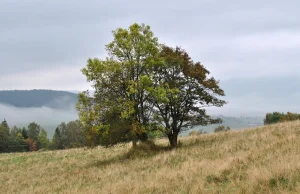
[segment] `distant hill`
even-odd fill
[[[44,90],[11,90],[7,91],[0,91],[0,104],[3,104],[21,108],[46,107],[58,109],[62,109],[67,107],[65,106],[75,106],[77,101],[77,94],[69,92],[64,91]]]

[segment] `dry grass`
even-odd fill
[[[215,134],[208,134],[195,137],[181,138],[182,146],[174,151],[160,149],[148,150],[145,146],[133,151],[129,145],[122,145],[107,149],[103,148],[89,149],[76,149],[61,151],[54,151],[30,153],[0,154],[0,173],[1,181],[0,193],[300,193],[300,121],[252,129]],[[158,140],[157,145],[167,144],[165,140]]]

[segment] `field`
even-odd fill
[[[168,144],[166,140],[159,140],[155,143],[159,146],[153,148],[149,145],[141,145],[136,149],[132,149],[130,144],[121,145],[111,148],[78,149],[29,153],[5,154],[0,154],[0,172],[1,182],[0,193],[127,193],[300,193],[300,121],[250,129],[180,138],[180,148],[173,150],[168,150],[163,147]]]

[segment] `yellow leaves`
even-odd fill
[[[123,102],[123,111],[121,113],[121,118],[127,119],[131,117],[135,112],[134,106],[134,102],[130,101],[125,101],[127,102]]]
[[[91,130],[94,134],[98,134],[99,132],[99,126],[92,126]]]
[[[19,132],[17,135],[18,136],[16,137],[23,138],[22,134]]]
[[[130,130],[132,135],[136,135],[146,133],[147,131],[146,127],[142,125],[138,122],[137,121],[133,121],[131,125],[131,126]]]
[[[128,95],[134,94],[138,93],[137,84],[135,81],[131,80],[129,81],[128,92],[127,91]]]

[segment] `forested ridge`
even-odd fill
[[[46,106],[44,107],[59,108],[63,108],[67,101],[67,104],[74,104],[74,107],[77,101],[77,94],[65,91],[45,90],[36,89],[34,90],[8,90],[0,91],[0,104],[3,104],[17,107],[22,108],[37,107],[41,107]],[[62,101],[65,103],[60,103]]]

